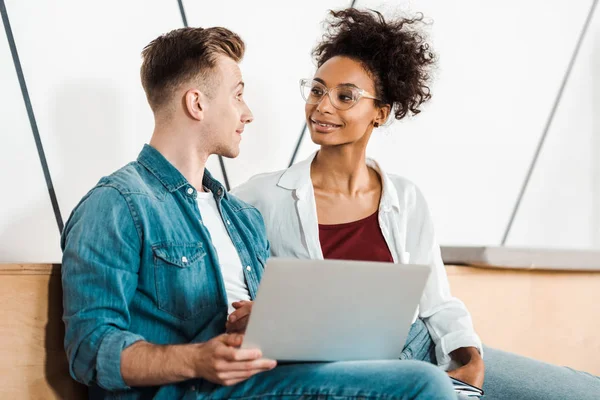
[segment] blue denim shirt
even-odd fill
[[[81,201],[73,211],[65,227],[61,242],[63,253],[62,275],[64,314],[66,329],[65,345],[72,377],[90,387],[90,398],[109,399],[182,398],[191,387],[211,387],[204,382],[188,382],[152,388],[129,388],[123,380],[120,370],[120,354],[126,347],[141,339],[156,344],[176,344],[202,342],[224,332],[227,315],[227,298],[216,252],[196,202],[197,192],[177,169],[152,147],[145,145],[137,160],[101,180]],[[255,297],[269,251],[263,219],[258,210],[229,194],[207,171],[202,184],[213,192],[229,234],[244,266],[243,270],[251,298]]]

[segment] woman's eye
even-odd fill
[[[312,88],[311,90],[311,94],[315,96],[320,96],[324,93],[323,92],[320,88]]]

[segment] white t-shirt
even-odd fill
[[[226,229],[218,209],[212,193],[205,188],[206,192],[197,191],[197,201],[204,226],[209,230],[212,239],[212,243],[217,252],[222,275],[227,296],[228,308],[228,313],[234,312],[234,308],[230,305],[235,301],[250,300],[249,292],[246,284],[241,261],[238,253]]]

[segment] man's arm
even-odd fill
[[[240,335],[223,335],[204,343],[166,346],[150,344],[141,336],[128,331],[130,322],[129,305],[137,287],[141,247],[141,235],[138,231],[126,201],[116,189],[109,187],[100,187],[93,190],[74,211],[66,226],[62,240],[63,254],[62,278],[63,286],[64,319],[66,327],[65,344],[72,377],[87,385],[96,384],[108,390],[123,390],[131,387],[167,384],[194,378],[204,378],[219,384],[233,384],[259,372],[274,368],[275,362],[271,360],[263,360],[260,351],[238,349],[242,339]]]
[[[141,235],[138,231],[126,200],[119,191],[111,187],[97,187],[90,192],[74,210],[65,227],[61,242],[63,250],[62,277],[65,332],[65,344],[71,375],[77,380],[87,385],[96,384],[108,390],[128,389],[120,373],[121,351],[144,338],[140,335],[128,331],[130,321],[129,306],[138,285],[138,271],[141,259]]]
[[[151,386],[167,384],[194,378],[203,378],[215,383],[228,386],[236,384],[258,373],[272,369],[276,366],[275,360],[261,359],[262,355],[260,351],[255,349],[238,349],[242,342],[242,335],[229,335],[225,334],[217,337],[207,342],[196,344],[159,346],[144,342],[138,342],[123,351],[121,359],[121,371],[124,381],[130,386]]]

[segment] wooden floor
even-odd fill
[[[465,302],[473,317],[476,329],[487,345],[560,365],[564,365],[600,375],[600,302],[600,272],[554,272],[448,266],[447,270],[453,294]],[[60,279],[60,267],[55,265],[0,265],[0,399],[74,399],[83,398],[85,391],[69,377],[66,357],[63,350],[62,297]]]

